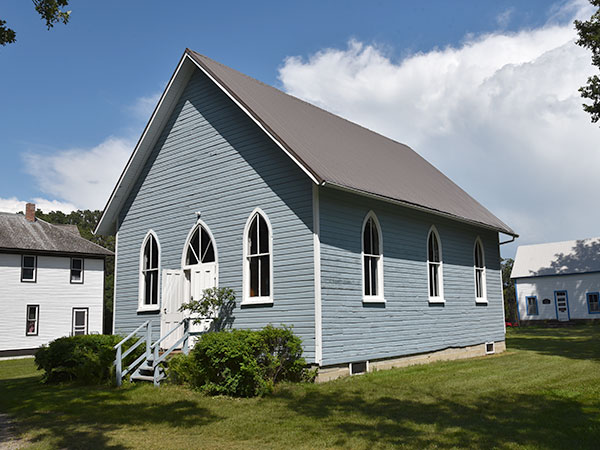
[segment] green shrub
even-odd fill
[[[110,381],[114,376],[114,369],[115,351],[113,347],[123,338],[117,335],[79,335],[59,338],[40,348],[36,353],[35,362],[38,368],[44,371],[44,381],[49,382],[75,381],[84,384],[98,384]],[[144,352],[144,345],[140,346],[125,358],[124,366],[128,365]],[[123,348],[123,352],[137,341],[132,339]]]
[[[189,356],[180,355],[169,362],[169,376],[172,381],[191,385],[211,395],[227,395],[243,397],[250,397],[270,392],[275,384],[282,381],[301,381],[305,373],[306,362],[302,356],[301,340],[288,328],[276,328],[270,325],[259,331],[243,330],[222,331],[207,333],[198,340]]]

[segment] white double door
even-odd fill
[[[217,286],[217,264],[213,262],[189,266],[182,270],[163,270],[162,287],[161,336],[165,336],[186,317],[190,317],[190,313],[179,311],[181,305],[192,300],[201,300],[204,290]],[[178,341],[183,335],[184,330],[181,326],[177,331],[173,333],[161,343],[161,348],[168,349]],[[198,325],[191,324],[190,331],[205,331],[210,325],[211,320],[204,320]]]

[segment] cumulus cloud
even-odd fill
[[[144,121],[148,121],[150,118],[162,94],[163,90],[160,91],[148,96],[143,96],[137,99],[134,103],[129,109],[134,114],[137,119]]]
[[[414,54],[396,61],[383,48],[351,40],[346,48],[321,50],[305,59],[297,56],[287,58],[279,71],[279,78],[286,91],[412,147],[522,235],[519,244],[556,240],[580,238],[598,235],[596,224],[600,222],[600,210],[592,206],[597,204],[600,131],[582,110],[578,89],[593,71],[589,53],[576,45],[572,19],[587,15],[589,3],[578,1],[562,5],[551,12],[549,23],[542,27],[513,33],[500,32],[468,37],[461,45]],[[503,248],[505,255],[514,253],[514,247]]]
[[[78,209],[76,206],[70,203],[62,202],[55,200],[50,200],[36,197],[31,199],[31,202],[36,204],[36,209],[40,209],[44,212],[57,211],[68,213]],[[21,212],[25,213],[25,206],[27,202],[14,197],[8,198],[0,198],[0,211],[5,212],[10,212],[14,213]]]
[[[110,137],[98,145],[92,148],[77,148],[62,150],[52,154],[44,154],[28,153],[24,157],[27,172],[34,177],[42,191],[51,196],[76,206],[80,209],[102,209],[119,177],[135,144],[133,139]]]

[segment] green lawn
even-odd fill
[[[392,447],[425,448],[600,448],[600,326],[580,326],[566,329],[529,328],[509,331],[507,352],[501,355],[379,372],[318,385],[283,386],[272,396],[254,399],[210,398],[180,387],[166,386],[157,389],[147,385],[128,385],[122,388],[96,388],[41,384],[31,359],[0,362],[0,412],[12,416],[24,438],[34,447],[49,448],[317,448],[331,447],[352,448]]]

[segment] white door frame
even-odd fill
[[[555,290],[554,295],[556,315],[558,321],[570,321],[570,311],[568,299],[568,290]],[[566,320],[564,317],[564,312],[559,311],[558,299],[558,295],[564,293],[566,310]]]

